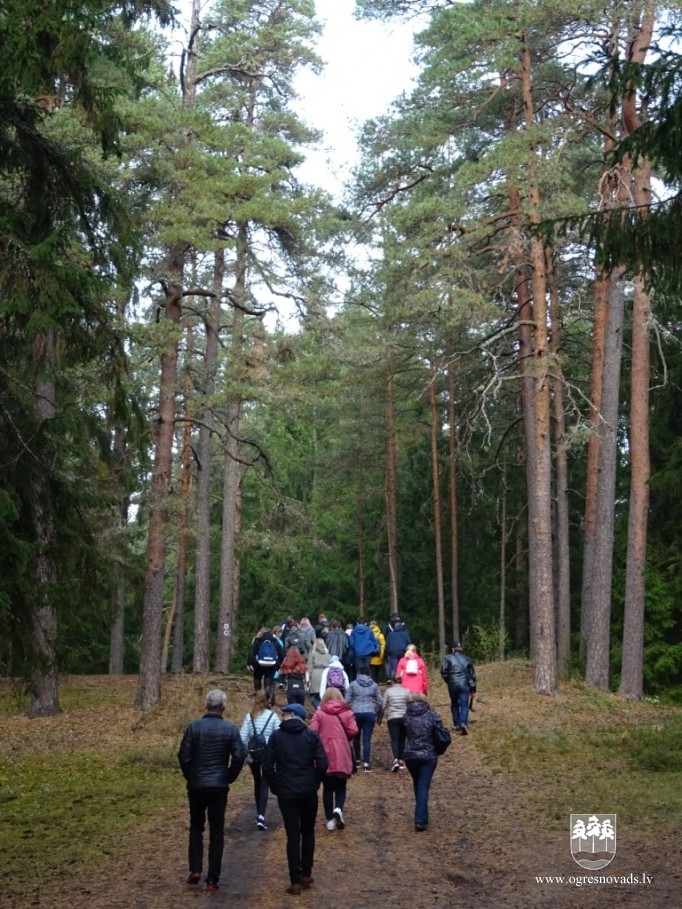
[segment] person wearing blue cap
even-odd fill
[[[271,791],[277,797],[287,837],[287,855],[290,883],[285,891],[291,895],[300,895],[302,889],[308,889],[314,881],[312,874],[315,846],[315,826],[318,808],[318,790],[328,766],[327,756],[318,734],[306,726],[306,709],[298,703],[290,703],[281,708],[283,718],[279,729],[270,736],[263,758],[263,771]]]

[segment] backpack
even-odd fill
[[[277,648],[274,642],[270,639],[266,639],[262,640],[258,648],[256,658],[258,665],[264,668],[268,668],[275,667],[278,662],[278,657]]]
[[[412,657],[407,659],[405,667],[405,673],[409,675],[417,675],[419,672],[419,664],[416,658]]]
[[[247,748],[249,763],[262,763],[263,754],[267,744],[266,738],[264,734],[273,715],[271,712],[263,728],[260,732],[256,731],[256,727],[252,714],[249,714],[251,721],[253,732],[249,738],[247,744]]]
[[[305,693],[305,677],[297,674],[294,674],[287,676],[287,694],[296,694]]]
[[[345,681],[343,671],[340,666],[332,666],[327,673],[327,687],[334,687],[340,690],[342,694],[345,693]]]

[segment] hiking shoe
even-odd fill
[[[407,768],[405,763],[402,759],[399,763],[399,769],[402,770],[407,770]]]
[[[372,772],[372,769],[369,763],[364,763],[363,766],[363,771],[366,773]]]
[[[198,884],[201,878],[201,872],[190,872],[189,876],[186,882],[189,885],[194,885]]]
[[[337,826],[337,822],[336,818],[332,818],[326,822],[326,828],[328,831],[332,831],[336,830]]]
[[[260,815],[257,818],[256,824],[258,829],[261,830],[267,830],[267,827],[264,816]]]
[[[300,895],[301,893],[302,885],[298,883],[292,883],[286,888],[286,892],[291,895]]]
[[[400,764],[398,760],[394,760],[393,764],[391,768],[391,772],[397,772],[400,768]]]
[[[468,735],[467,725],[462,725],[461,728],[461,735],[465,736]]]
[[[345,822],[343,816],[342,810],[339,808],[335,808],[333,813],[336,821],[336,828],[341,830],[345,828]]]
[[[314,878],[310,875],[303,875],[301,879],[301,887],[304,889],[308,889],[314,882]]]
[[[425,825],[416,823],[415,826],[415,832],[423,832],[427,829]]]
[[[207,888],[206,888],[208,892],[215,892],[219,890],[219,886],[217,882],[211,881],[212,882],[207,882]]]

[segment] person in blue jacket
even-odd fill
[[[379,651],[380,647],[379,641],[366,623],[365,618],[361,616],[358,619],[350,635],[349,641],[354,669],[356,675],[366,670],[370,673],[370,665],[371,657]]]
[[[404,655],[407,648],[412,642],[411,637],[405,624],[398,621],[392,631],[390,631],[386,637],[386,653],[389,663],[389,674],[388,678],[392,679],[396,672],[396,668],[399,661]]]

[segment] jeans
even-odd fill
[[[470,691],[469,686],[448,686],[449,697],[450,696],[453,725],[459,727],[467,725],[468,719]]]
[[[300,884],[302,876],[310,876],[312,871],[315,847],[315,825],[318,807],[318,797],[316,792],[314,795],[290,799],[280,797],[278,801],[284,824],[287,840],[286,848],[290,879],[291,883]]]
[[[387,724],[390,740],[392,754],[394,759],[403,759],[404,753],[406,733],[405,728],[405,721],[404,717],[388,719]]]
[[[415,801],[414,824],[420,826],[427,827],[429,819],[428,804],[429,792],[432,778],[437,766],[437,759],[407,759],[405,763],[412,777]]]
[[[388,661],[389,665],[389,679],[393,681],[397,667],[399,661],[402,654],[398,655],[389,655]]]
[[[326,820],[332,820],[334,808],[338,808],[342,811],[345,804],[347,788],[347,778],[329,776],[324,778],[323,783],[323,804]]]
[[[210,883],[217,883],[220,877],[224,840],[224,823],[228,792],[224,789],[200,789],[188,789],[190,820],[188,859],[190,872],[201,872],[203,863],[203,833],[207,816],[209,827],[208,870],[206,880]]]
[[[353,742],[356,760],[360,760],[360,743],[362,740],[362,759],[364,763],[370,763],[371,747],[371,739],[376,721],[375,713],[364,712],[354,714],[359,731]]]
[[[249,766],[253,777],[254,787],[254,796],[256,807],[257,816],[265,816],[269,793],[269,786],[262,769],[262,763],[255,762]]]

